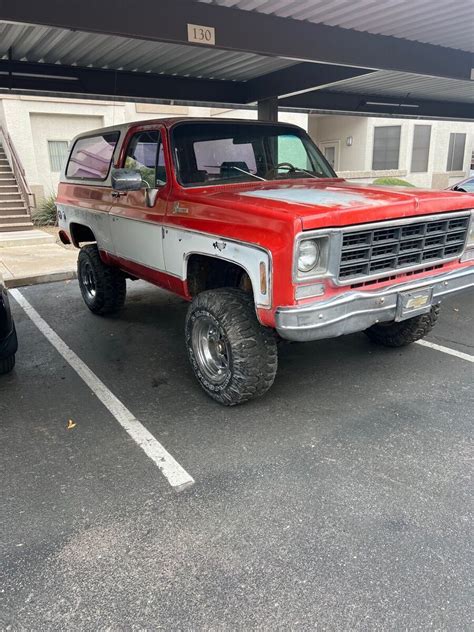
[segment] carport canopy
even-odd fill
[[[77,0],[25,0],[18,2],[0,0],[0,93],[25,94],[236,107],[258,107],[260,118],[276,120],[278,108],[289,110],[474,120],[474,3],[457,0],[448,3],[437,0],[359,0],[147,0],[135,3],[123,0],[101,0],[95,4]]]

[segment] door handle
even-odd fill
[[[117,198],[121,197],[126,195],[126,192],[117,191],[113,191],[111,194],[112,197]]]

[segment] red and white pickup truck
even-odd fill
[[[185,341],[193,370],[205,392],[224,405],[234,405],[263,394],[271,387],[277,368],[277,339],[308,341],[363,331],[376,343],[398,347],[421,339],[434,326],[442,297],[474,285],[474,196],[465,193],[358,185],[339,179],[306,133],[297,127],[285,124],[225,120],[167,119],[122,125],[86,133],[74,139],[59,187],[57,202],[61,239],[81,248],[78,261],[78,278],[84,302],[93,313],[105,315],[119,310],[125,301],[126,279],[143,279],[190,300],[185,326]]]

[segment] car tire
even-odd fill
[[[15,354],[12,355],[7,357],[3,359],[0,359],[0,375],[6,374],[12,371],[15,365]]]
[[[435,325],[439,315],[440,306],[434,306],[428,313],[398,322],[381,323],[372,326],[364,332],[371,341],[377,344],[389,347],[401,347],[415,342],[421,339],[429,333]]]
[[[100,315],[107,315],[115,313],[122,308],[126,297],[126,280],[124,274],[117,268],[108,266],[101,260],[99,251],[96,245],[86,245],[81,248],[78,259],[77,270],[80,289],[84,301],[92,313]]]
[[[273,384],[277,369],[277,348],[273,331],[261,325],[257,319],[252,295],[234,288],[225,288],[202,292],[194,298],[188,310],[185,326],[185,336],[188,355],[195,375],[205,392],[216,401],[227,406],[233,406],[263,395]]]

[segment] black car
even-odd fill
[[[474,193],[474,176],[471,176],[450,187],[451,190],[462,192],[470,193]]]
[[[0,374],[5,374],[12,370],[15,363],[15,356],[18,346],[16,332],[10,308],[8,295],[2,278],[0,274]]]

